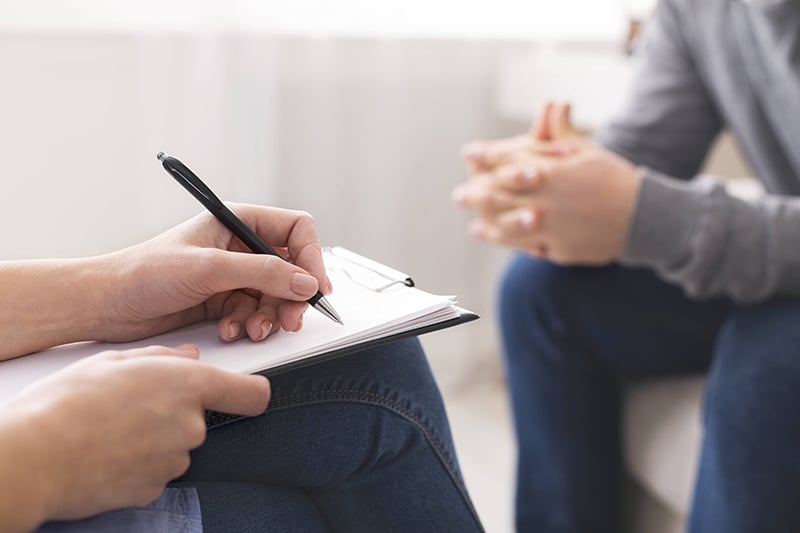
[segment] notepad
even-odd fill
[[[456,305],[455,297],[435,295],[415,287],[412,277],[339,246],[322,251],[326,269],[335,290],[327,299],[343,318],[344,325],[336,324],[311,307],[305,312],[303,329],[299,332],[279,331],[260,343],[245,339],[233,342],[224,342],[218,339],[216,322],[203,323],[135,342],[110,344],[93,342],[74,343],[49,349],[38,353],[0,363],[0,401],[10,398],[27,385],[83,357],[110,349],[119,350],[156,344],[171,346],[192,342],[200,347],[200,360],[227,370],[245,374],[258,373],[271,375],[355,352],[408,336],[414,336],[475,320],[479,315]]]

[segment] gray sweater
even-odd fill
[[[596,137],[601,144],[642,166],[644,178],[621,263],[649,267],[698,298],[727,295],[744,304],[781,296],[800,296],[800,200],[792,197],[800,194],[800,1],[786,0],[770,7],[761,7],[738,0],[661,0],[653,20],[649,23],[637,60],[632,95],[621,115]],[[768,195],[758,201],[745,201],[728,195],[722,185],[690,180],[696,175],[715,137],[724,127],[731,131]]]

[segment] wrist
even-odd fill
[[[93,339],[93,334],[106,320],[104,310],[109,284],[109,277],[105,270],[103,258],[25,261],[7,263],[0,266],[0,298],[8,304],[0,307],[0,337],[4,341],[0,349],[0,359],[15,357],[65,343]]]

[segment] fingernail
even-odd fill
[[[468,145],[462,150],[462,154],[465,158],[474,160],[476,159],[480,159],[484,153],[484,149],[481,145],[473,143]]]
[[[296,329],[295,332],[299,332],[302,329],[303,325],[303,315],[301,315],[298,321],[298,324]]]
[[[199,348],[196,345],[192,344],[184,344],[174,348],[177,350],[184,353],[191,354],[196,354],[199,352]]]
[[[272,326],[271,322],[267,321],[262,321],[260,325],[260,334],[257,340],[262,340],[266,338],[270,332],[272,328]]]
[[[293,274],[290,287],[294,293],[300,296],[310,297],[315,293],[318,287],[318,283],[316,279],[309,275],[297,272]]]
[[[228,330],[228,334],[230,339],[237,338],[240,334],[242,330],[242,324],[237,321],[233,321],[229,323]]]
[[[523,210],[519,216],[519,221],[522,227],[528,229],[533,228],[536,218],[535,213],[531,210]]]
[[[534,168],[528,168],[523,171],[522,176],[524,182],[528,185],[533,185],[537,183],[539,178],[539,172]]]
[[[484,228],[483,224],[479,221],[475,221],[470,224],[468,230],[471,237],[478,239],[482,238],[484,233]]]

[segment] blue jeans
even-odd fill
[[[560,267],[519,254],[507,270],[500,291],[501,327],[519,449],[515,521],[520,532],[551,533],[617,533],[620,529],[621,437],[620,416],[621,387],[627,378],[643,376],[665,376],[709,372],[704,408],[704,437],[689,524],[690,533],[765,533],[797,531],[800,515],[800,305],[793,300],[740,308],[725,298],[700,302],[687,298],[681,290],[660,280],[651,271],[613,266],[600,268]]]
[[[272,377],[272,399],[266,414],[212,429],[205,444],[193,452],[190,470],[172,485],[197,487],[205,532],[349,532],[475,532],[483,530],[462,482],[442,400],[418,340],[411,339]]]

